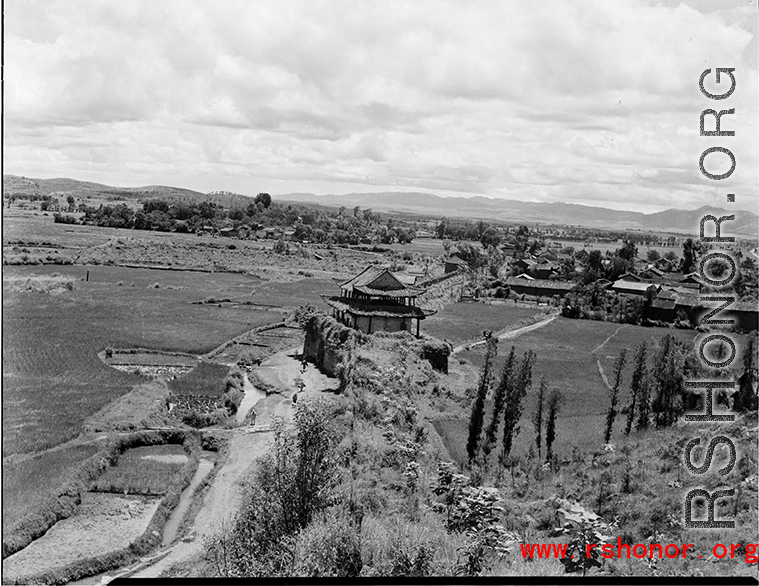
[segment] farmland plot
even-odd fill
[[[609,377],[615,359],[622,347],[634,350],[641,341],[647,340],[650,347],[667,332],[690,345],[695,334],[692,330],[652,328],[603,322],[558,318],[544,327],[524,334],[512,340],[499,341],[495,372],[499,371],[513,344],[519,357],[529,350],[533,350],[537,355],[533,370],[533,384],[524,401],[524,409],[520,425],[521,431],[514,443],[515,453],[526,453],[534,439],[531,417],[534,409],[540,377],[544,375],[549,389],[560,389],[564,399],[557,424],[557,453],[561,456],[569,455],[574,447],[582,449],[598,448],[602,442],[603,427],[609,403],[609,392],[599,373],[597,359],[601,360],[605,372]],[[447,446],[466,445],[468,421],[447,419],[436,423],[436,427]],[[630,401],[629,385],[631,369],[630,356],[620,392],[619,409],[625,408]],[[480,369],[484,358],[484,346],[478,346],[458,354]],[[616,421],[613,438],[622,432],[625,416],[619,416]],[[460,454],[460,450],[452,446],[453,453]],[[472,386],[476,386],[476,380],[472,380]]]
[[[2,469],[2,527],[5,534],[15,523],[28,514],[38,509],[52,487],[62,484],[67,474],[74,469],[83,461],[98,451],[97,444],[80,444],[66,446],[28,458],[17,461],[4,462]]]
[[[282,320],[282,313],[252,309],[248,306],[193,305],[190,301],[220,290],[250,291],[251,278],[244,275],[185,274],[98,266],[91,275],[105,280],[77,281],[73,290],[55,296],[39,293],[16,292],[4,286],[3,315],[4,341],[3,362],[4,454],[35,451],[60,443],[78,434],[85,419],[146,378],[111,368],[98,359],[97,353],[108,347],[160,349],[199,354],[209,351],[228,339],[257,326]],[[13,276],[37,274],[42,267],[10,267],[8,273]],[[86,269],[82,267],[56,267],[62,275],[66,271],[81,275]],[[152,281],[159,287],[127,286],[132,283]],[[160,286],[168,281],[173,285]]]
[[[528,321],[534,316],[541,315],[545,312],[536,307],[516,307],[512,304],[504,303],[491,304],[483,303],[454,303],[422,322],[422,331],[441,340],[445,339],[455,344],[481,338],[483,329],[491,329],[496,331]]]
[[[9,581],[38,573],[41,567],[48,571],[60,570],[83,558],[103,556],[126,548],[144,532],[159,505],[160,499],[153,497],[104,494],[88,492],[84,494],[81,504],[74,515],[57,523],[41,537],[22,550],[2,561],[3,579]]]

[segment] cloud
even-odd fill
[[[647,210],[704,205],[726,189],[757,199],[757,83],[755,10],[736,0],[715,8],[712,3],[667,1],[502,3],[493,1],[461,2],[229,1],[218,3],[194,1],[135,2],[11,0],[6,4],[5,169],[31,176],[65,175],[111,183],[172,183],[199,189],[232,189],[246,193],[268,190],[350,191],[389,188],[553,201],[576,201]],[[721,106],[737,108],[731,123],[737,136],[717,140],[698,136],[698,112],[715,104],[698,92],[698,77],[705,68],[735,66],[739,89]],[[734,150],[739,164],[731,180],[715,185],[697,171],[700,152],[719,143]]]

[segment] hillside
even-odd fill
[[[12,175],[3,175],[3,195],[14,195],[27,196],[31,195],[63,197],[70,195],[79,198],[89,197],[98,199],[118,201],[128,200],[161,199],[172,201],[182,201],[186,203],[197,203],[209,200],[225,207],[237,205],[246,206],[250,201],[248,196],[225,192],[214,192],[206,194],[189,189],[158,185],[152,185],[137,187],[118,187],[67,178],[39,179]]]
[[[695,210],[672,209],[650,214],[636,212],[613,210],[607,208],[567,203],[546,203],[505,200],[477,196],[469,198],[457,197],[442,197],[425,193],[382,192],[378,193],[353,193],[342,195],[316,195],[308,193],[294,193],[278,195],[276,199],[304,203],[319,203],[323,205],[370,208],[376,211],[394,211],[436,216],[451,216],[475,219],[494,219],[517,222],[533,222],[615,229],[640,229],[692,233],[698,231],[700,217],[708,213],[719,216],[735,213],[737,219],[729,225],[732,233],[748,236],[756,236],[758,223],[756,214],[743,210],[726,211],[720,208],[705,206]]]

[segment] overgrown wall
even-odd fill
[[[304,328],[306,333],[303,352],[304,358],[314,361],[317,365],[329,375],[341,378],[350,354],[350,349],[360,334],[354,330],[343,325],[330,316],[316,315],[309,319]]]

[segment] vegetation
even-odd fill
[[[319,512],[326,509],[334,497],[336,436],[329,411],[324,405],[300,401],[295,412],[295,431],[291,432],[280,425],[275,431],[271,450],[259,462],[254,475],[247,488],[242,507],[231,526],[227,527],[207,546],[218,571],[226,576],[266,576],[287,575],[295,562],[294,539],[297,533],[307,527]],[[358,575],[348,547],[345,553],[333,560],[344,572],[337,575]],[[332,539],[351,541],[351,533],[356,530],[349,520],[342,520],[337,533]]]
[[[3,558],[15,553],[43,534],[56,522],[72,515],[81,501],[81,497],[108,468],[117,462],[120,455],[130,448],[146,445],[153,445],[165,443],[197,442],[195,437],[180,430],[167,431],[139,432],[114,438],[96,453],[89,457],[76,467],[72,467],[61,485],[48,487],[49,492],[41,500],[40,504],[15,523],[8,531],[3,533]],[[197,457],[188,460],[181,480],[183,485],[190,481],[188,476],[197,464]],[[166,507],[174,508],[179,491],[175,482],[174,488],[167,497]],[[147,543],[155,544],[155,539],[151,534],[145,538]],[[168,511],[162,515],[168,516]]]
[[[128,494],[163,495],[167,493],[177,477],[182,471],[184,466],[184,462],[164,461],[149,459],[137,449],[127,451],[119,457],[117,464],[111,467],[96,480],[91,490],[98,492],[110,492]]]
[[[515,435],[519,432],[519,423],[523,408],[522,403],[531,385],[532,377],[532,371],[536,356],[535,352],[527,351],[518,367],[511,371],[512,382],[508,386],[508,393],[506,397],[506,405],[502,441],[502,449],[498,460],[504,464],[510,455]]]
[[[548,397],[546,409],[546,462],[553,462],[553,446],[556,436],[556,424],[563,397],[558,389],[553,389]]]
[[[604,443],[609,444],[611,439],[612,431],[617,412],[617,406],[619,391],[622,379],[622,374],[627,358],[627,349],[623,349],[620,353],[615,362],[613,376],[614,381],[611,388],[610,404],[606,420],[606,424],[604,434]]]
[[[481,371],[478,385],[476,391],[476,397],[472,407],[469,424],[469,436],[467,442],[467,451],[470,463],[474,460],[478,452],[484,417],[485,399],[490,389],[492,381],[492,365],[497,349],[497,338],[493,338],[492,331],[486,331],[482,333],[486,343],[486,350],[485,361]]]
[[[114,369],[98,358],[98,353],[108,347],[157,349],[203,354],[228,339],[255,326],[281,320],[281,313],[234,308],[219,310],[214,306],[188,304],[213,286],[236,288],[250,287],[251,278],[238,275],[185,274],[177,272],[111,267],[92,268],[90,284],[78,280],[86,275],[83,268],[62,269],[64,276],[77,278],[75,289],[56,295],[42,295],[12,290],[4,279],[3,321],[4,329],[3,367],[3,455],[38,451],[61,443],[80,434],[88,418],[135,387],[149,382],[147,377]],[[140,288],[103,286],[121,280],[140,284]],[[173,288],[144,289],[158,278]],[[24,268],[12,267],[11,277]]]
[[[536,447],[539,461],[542,461],[543,422],[544,404],[546,399],[546,384],[545,377],[541,377],[537,402],[533,417],[533,424],[536,434]]]
[[[637,348],[634,359],[635,363],[630,386],[631,392],[631,399],[628,411],[624,434],[629,435],[632,429],[637,407],[639,415],[639,421],[645,421],[643,427],[647,427],[648,411],[649,406],[648,375],[646,362],[647,360],[647,345],[644,340]]]

